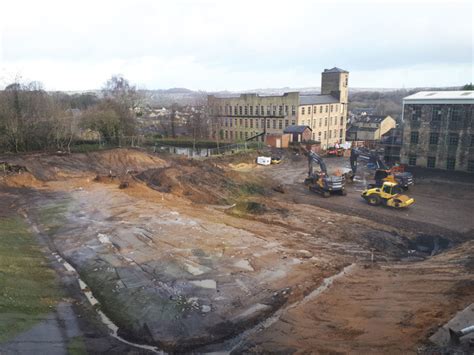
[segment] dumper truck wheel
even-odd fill
[[[376,206],[381,204],[381,198],[377,195],[369,195],[371,196],[367,197],[367,201],[369,205]]]

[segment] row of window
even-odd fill
[[[331,130],[322,132],[320,131],[316,136],[316,132],[312,132],[312,139],[315,140],[321,141],[321,139],[325,140],[329,138],[329,139],[334,138],[338,138],[338,132],[339,134],[339,138],[343,138],[343,129],[338,130]],[[238,131],[237,132],[225,130],[224,133],[224,138],[232,140],[235,139],[247,139],[258,134],[258,132]],[[262,138],[263,141],[263,135]]]
[[[457,122],[462,120],[465,115],[465,110],[463,106],[457,106],[444,108],[441,105],[437,106],[431,106],[431,122],[439,122],[443,119],[443,114],[448,118],[450,118],[452,122]],[[411,117],[412,121],[417,121],[421,120],[422,114],[422,109],[423,105],[412,105],[412,115]]]
[[[448,136],[448,142],[447,142],[449,146],[458,146],[459,142],[459,134],[457,133],[450,133]],[[440,135],[440,133],[436,132],[431,132],[429,138],[429,144],[432,145],[437,145],[439,141]],[[419,142],[419,132],[417,131],[412,131],[410,134],[410,143],[413,144],[418,144]],[[470,143],[470,147],[474,147],[474,135],[471,135]]]
[[[325,106],[321,105],[319,107],[319,113],[323,113],[323,108],[324,106],[324,113],[328,113],[330,109],[331,114],[333,111],[337,112],[339,111],[339,105],[337,104],[331,105],[326,105]],[[305,115],[307,113],[309,116],[312,112],[316,115],[318,106],[311,107],[313,106],[305,106],[301,107],[301,115]],[[342,108],[341,111],[342,113]]]
[[[269,129],[271,128],[276,129],[280,129],[288,127],[290,125],[290,121],[288,119],[284,120],[270,119],[249,119],[225,118],[223,121],[223,127],[232,127],[259,128],[264,128],[265,122],[266,120],[267,128]],[[291,125],[295,125],[296,121],[291,119]]]
[[[312,128],[316,126],[318,122],[318,119],[308,119],[307,121],[303,120],[302,119],[301,124],[306,124]],[[329,117],[329,126],[336,125],[338,124],[338,117]],[[344,118],[342,115],[339,119],[339,125],[343,126],[344,122]],[[324,126],[328,126],[328,117],[324,117]],[[319,118],[319,127],[322,127],[323,123],[323,118]]]
[[[449,170],[455,170],[456,166],[456,159],[452,157],[446,159],[446,169]],[[427,157],[427,161],[426,166],[428,168],[436,168],[436,157],[435,157],[429,156],[431,157]],[[410,155],[409,158],[408,164],[414,167],[417,163],[417,156],[415,155]],[[467,171],[473,173],[474,171],[474,160],[469,160],[468,163],[467,167]]]
[[[238,106],[226,105],[224,106],[219,106],[216,112],[213,112],[211,107],[211,114],[229,115],[240,116],[265,116],[265,112],[267,116],[271,115],[276,116],[278,112],[278,116],[285,116],[289,115],[289,105],[266,105],[248,106],[250,105],[242,106]],[[291,115],[296,116],[296,106],[292,104],[291,109]]]

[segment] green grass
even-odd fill
[[[41,316],[53,310],[60,296],[58,286],[56,282],[54,271],[48,267],[46,260],[28,229],[26,224],[21,218],[0,218],[0,342],[4,342],[20,332],[29,328],[38,321]]]

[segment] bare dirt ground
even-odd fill
[[[472,270],[473,190],[469,183],[431,186],[422,182],[410,192],[418,202],[405,212],[367,206],[360,196],[365,174],[350,187],[348,196],[325,199],[306,190],[302,183],[306,173],[306,160],[286,159],[278,166],[256,167],[251,155],[195,161],[167,156],[152,155],[136,150],[113,150],[96,153],[65,156],[31,155],[1,158],[10,163],[25,167],[27,172],[9,174],[1,179],[1,191],[18,197],[16,211],[27,217],[51,252],[57,253],[72,265],[100,303],[100,308],[119,328],[119,334],[130,341],[152,344],[165,351],[289,352],[414,352],[425,343],[430,334],[471,302],[474,278]],[[88,351],[97,351],[93,338],[107,331],[97,325],[91,333],[83,332]],[[342,160],[331,160],[328,165],[336,170],[347,163]],[[274,192],[271,188],[283,184],[285,193]],[[94,308],[83,305],[93,319]],[[137,351],[137,347],[121,345],[130,351]],[[77,289],[73,297],[85,298]],[[433,248],[439,255],[430,256]]]

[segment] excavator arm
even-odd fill
[[[321,172],[325,174],[326,176],[327,172],[327,168],[325,163],[321,156],[320,156],[312,151],[308,151],[308,175],[309,177],[313,176],[313,163],[317,163],[320,167]]]
[[[380,169],[387,170],[388,168],[378,154],[373,152],[367,151],[362,150],[354,147],[351,151],[350,162],[353,175],[356,173],[358,160],[359,158],[364,160],[375,165],[376,169]]]

